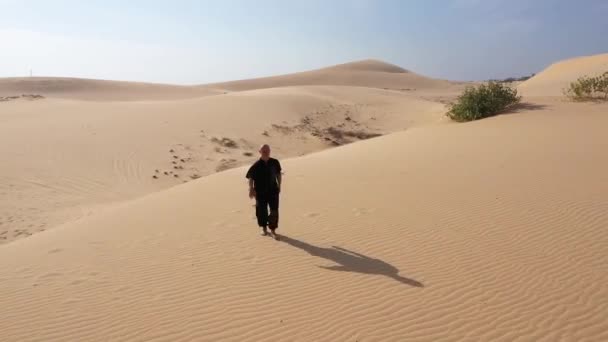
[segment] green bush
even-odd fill
[[[594,77],[584,76],[577,79],[577,81],[570,83],[569,87],[564,90],[565,95],[576,101],[595,100],[593,99],[603,98],[604,100],[608,100],[608,72],[606,72],[600,76]]]
[[[490,83],[480,85],[476,87],[467,87],[464,92],[457,99],[455,103],[451,104],[450,108],[446,115],[452,119],[459,122],[476,120],[496,115],[511,106],[520,102],[521,98],[517,93],[517,90],[501,83],[495,82],[488,82]]]

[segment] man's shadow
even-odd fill
[[[424,287],[423,284],[415,280],[400,276],[397,268],[390,264],[379,259],[372,258],[359,253],[335,246],[331,248],[325,248],[319,247],[282,235],[281,241],[307,252],[313,256],[324,258],[337,264],[333,266],[318,266],[325,269],[334,271],[353,272],[368,274],[382,275],[388,277],[405,284],[416,287]]]

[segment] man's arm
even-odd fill
[[[251,178],[248,179],[249,191],[249,197],[251,198],[255,197],[254,180]]]
[[[279,190],[281,189],[282,179],[282,168],[280,163],[277,159],[277,166],[278,166],[277,170],[278,172],[276,178],[277,178],[277,182]]]
[[[249,198],[251,198],[255,197],[254,180],[254,168],[255,164],[248,169],[248,170],[246,174],[246,177],[248,181],[248,190]]]

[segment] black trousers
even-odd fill
[[[271,229],[278,229],[279,211],[279,192],[275,193],[262,193],[256,195],[256,214],[258,225],[261,227],[267,227]],[[270,213],[269,213],[268,209],[270,209]]]

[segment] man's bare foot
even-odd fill
[[[263,227],[262,230],[261,235],[263,236],[267,236],[268,234],[268,232],[266,227]]]
[[[275,229],[271,229],[271,233],[270,234],[274,239],[278,241],[279,239],[280,241],[280,239],[279,235],[275,232]]]

